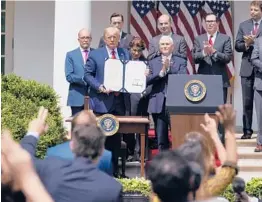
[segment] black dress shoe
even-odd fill
[[[251,139],[252,134],[245,134],[240,138],[243,139]]]

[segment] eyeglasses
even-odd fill
[[[218,21],[215,20],[209,20],[211,21],[206,21],[206,23],[214,23]]]
[[[82,40],[87,39],[88,39],[88,40],[93,38],[88,36],[84,36],[79,38]]]

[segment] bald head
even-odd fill
[[[171,32],[171,19],[169,15],[165,14],[161,15],[158,19],[158,27],[161,33],[165,35],[169,35]]]
[[[92,40],[91,32],[88,29],[85,28],[81,29],[78,33],[78,40],[81,48],[84,49],[84,50],[89,48]]]
[[[104,30],[104,41],[108,48],[111,49],[115,49],[118,45],[120,37],[120,32],[118,28],[114,27],[109,27]]]

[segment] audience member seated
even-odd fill
[[[72,152],[70,148],[70,141],[68,141],[50,148],[47,151],[47,157],[54,156],[63,158],[71,160],[74,158],[74,154]],[[106,150],[104,150],[98,162],[98,168],[103,171],[110,175],[112,175],[112,166],[111,161],[112,155],[110,151]],[[96,126],[96,121],[94,122],[91,121],[95,120],[95,116],[94,119],[92,119],[90,118],[90,114],[86,112],[84,112],[80,115],[82,116],[77,116],[74,120],[73,118],[71,130],[72,132],[76,126],[80,124],[95,124]],[[68,136],[71,140],[71,132],[69,132]]]
[[[80,202],[84,202],[88,201],[93,202],[105,202],[120,201],[122,188],[120,183],[110,176],[99,170],[95,164],[103,152],[106,137],[98,126],[92,123],[96,122],[94,114],[89,111],[83,111],[73,118],[73,123],[78,123],[73,126],[72,137],[70,143],[70,147],[75,157],[73,160],[69,160],[55,157],[49,157],[42,160],[35,158],[35,154],[38,140],[40,136],[44,133],[47,127],[46,122],[48,111],[41,106],[38,117],[29,123],[29,127],[27,135],[21,140],[21,146],[27,150],[31,154],[36,170],[46,189],[56,202],[70,202],[75,201]],[[90,121],[86,124],[87,116]]]
[[[219,112],[215,112],[221,124],[223,124],[225,129],[226,141],[225,143],[226,147],[225,157],[221,157],[222,161],[222,166],[219,170],[215,170],[214,165],[214,149],[209,145],[208,137],[196,132],[192,132],[187,134],[185,139],[185,143],[178,148],[178,151],[181,152],[182,156],[190,162],[194,162],[198,163],[201,167],[204,173],[202,183],[196,195],[196,200],[205,200],[210,198],[216,196],[220,195],[233,180],[233,179],[237,174],[237,150],[235,136],[235,111],[231,105],[226,104],[219,107]],[[206,132],[211,136],[214,141],[220,141],[217,131],[217,125],[215,120],[211,118],[206,114],[205,117],[205,124],[201,125]],[[221,141],[220,144],[215,143],[217,151],[221,150],[217,146],[222,145]]]

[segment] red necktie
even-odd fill
[[[112,49],[111,55],[111,59],[116,59],[115,51],[113,50]],[[115,97],[116,96],[119,96],[120,93],[118,92],[114,92]]]
[[[211,35],[210,34],[209,43],[212,47],[213,45],[213,43],[212,38],[214,36]]]
[[[113,50],[112,49],[111,56],[112,54],[111,59],[116,59],[115,51]]]
[[[256,35],[258,30],[259,25],[260,24],[256,23],[255,24],[253,32],[253,35]]]

